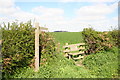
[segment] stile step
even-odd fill
[[[77,53],[69,53],[67,54],[74,55],[84,54],[84,51],[81,51]]]
[[[85,56],[80,56],[76,58],[72,58],[75,60],[79,59],[83,59],[84,57]]]

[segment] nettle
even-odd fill
[[[28,23],[19,23],[19,24],[16,22],[11,23],[13,24],[8,23],[8,26],[5,25],[1,28],[2,32],[2,49],[3,65],[3,75],[12,74],[14,74],[16,69],[29,66],[33,66],[34,68],[34,62],[35,50],[35,46],[34,41],[35,43],[35,28],[32,27],[31,22],[31,21],[26,22]],[[55,46],[56,46],[54,40],[50,34],[48,33],[42,32],[40,35],[40,55],[41,61],[39,61],[44,63],[44,64],[48,61],[53,57],[56,49]]]
[[[89,28],[84,28],[83,32],[82,30],[82,34],[84,38],[84,39],[88,46],[88,51],[87,49],[86,53],[91,54],[92,53],[96,53],[102,51],[106,51],[111,49],[113,45],[111,40],[109,39],[111,39],[111,35],[108,35],[108,32],[100,32],[93,30],[95,29]]]

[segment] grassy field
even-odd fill
[[[82,43],[84,41],[82,37],[82,33],[80,32],[50,32],[50,34],[52,34],[55,39],[56,43],[60,43],[60,49],[63,50],[63,48],[62,48],[65,44],[66,43],[71,44]]]
[[[51,33],[55,38],[56,41],[61,43],[62,44],[68,43],[69,44],[79,43],[83,42],[82,33],[80,32],[51,32]]]
[[[21,69],[21,71],[17,73],[13,76],[10,77],[15,78],[116,78],[117,76],[117,71],[118,67],[117,62],[118,64],[117,55],[118,55],[117,48],[113,48],[112,50],[108,52],[104,52],[87,56],[84,60],[83,64],[85,65],[83,66],[76,66],[73,61],[66,58],[61,55],[64,53],[60,52],[61,53],[57,54],[57,57],[56,57],[47,64],[45,66],[41,66],[40,69],[40,71],[36,73],[30,68],[25,68]],[[82,36],[81,32],[53,32],[49,34],[52,34],[55,38],[56,42],[60,42],[61,44],[61,46],[63,46],[66,42],[70,44],[83,42]],[[62,47],[60,48],[62,49]]]

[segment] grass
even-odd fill
[[[114,47],[113,47],[111,51],[103,52],[95,54],[90,55],[86,57],[83,63],[91,72],[91,74],[93,74],[97,76],[99,78],[117,78],[118,74],[118,57],[117,59],[118,53],[118,48]]]
[[[51,32],[51,33],[55,38],[56,41],[61,43],[62,44],[69,43],[67,44],[72,44],[79,43],[83,42],[82,33],[80,32]]]
[[[15,78],[117,78],[118,74],[117,73],[118,67],[118,63],[117,65],[118,61],[117,58],[116,58],[118,54],[117,55],[117,51],[115,47],[112,53],[112,51],[110,52],[106,52],[95,54],[90,55],[86,57],[83,63],[84,65],[83,67],[77,66],[75,65],[73,60],[70,60],[66,58],[64,58],[62,54],[57,55],[56,58],[52,59],[49,63],[43,66],[41,66],[39,71],[38,72],[34,72],[33,69],[29,68],[24,68],[20,70],[22,71],[17,73],[13,76],[10,77]]]
[[[52,34],[55,39],[56,43],[58,43],[59,41],[60,45],[60,49],[62,50],[62,48],[65,44],[66,43],[71,44],[82,43],[83,42],[82,33],[83,32],[50,32],[50,34]]]
[[[63,57],[64,56],[60,54],[60,55],[57,56],[57,58],[55,58],[50,62],[48,62],[50,63],[44,66],[41,66],[39,72],[36,73],[32,70],[34,69],[29,68],[25,68],[22,70],[20,71],[22,72],[17,73],[11,78],[93,78],[97,76],[95,76],[90,74],[89,70],[84,68],[85,67],[81,67],[75,66],[72,60],[69,60]]]

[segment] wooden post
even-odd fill
[[[36,73],[39,69],[39,23],[35,23],[35,29],[36,27],[35,32],[35,71]]]
[[[58,43],[57,48],[57,52],[60,53],[60,43]]]

